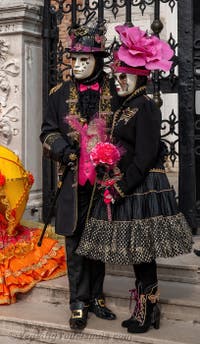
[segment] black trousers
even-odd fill
[[[70,307],[72,310],[76,308],[79,301],[85,302],[87,303],[91,300],[102,295],[103,293],[103,285],[105,274],[105,265],[103,262],[95,260],[91,260],[82,256],[77,255],[75,252],[80,240],[82,232],[84,228],[87,214],[92,191],[92,187],[88,181],[84,186],[79,186],[78,193],[78,220],[77,227],[73,236],[69,237],[66,237],[65,243],[66,243],[67,264],[68,268],[68,275],[70,291]]]

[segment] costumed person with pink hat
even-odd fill
[[[84,228],[89,206],[92,201],[96,172],[94,167],[89,158],[89,151],[97,142],[102,140],[112,122],[111,83],[107,75],[103,70],[104,62],[103,58],[108,56],[105,47],[105,29],[103,25],[87,26],[77,26],[71,28],[69,32],[72,45],[68,48],[72,61],[72,80],[57,86],[50,92],[48,107],[42,126],[41,140],[43,144],[44,154],[51,159],[60,163],[67,172],[57,201],[55,229],[57,233],[66,237],[66,248],[70,297],[70,303],[71,315],[69,323],[71,328],[81,330],[87,325],[88,312],[92,312],[98,317],[109,320],[116,319],[115,314],[106,307],[103,292],[103,285],[105,273],[105,263],[79,256],[75,252]]]
[[[113,67],[117,91],[121,101],[121,107],[115,112],[110,140],[110,144],[114,145],[116,158],[109,159],[110,154],[108,150],[106,156],[99,152],[99,147],[94,148],[91,155],[91,159],[96,166],[97,172],[97,186],[98,190],[95,204],[91,211],[77,251],[81,255],[108,263],[124,265],[133,264],[136,279],[135,284],[136,288],[131,293],[136,302],[134,310],[130,318],[122,322],[122,326],[127,328],[130,333],[142,333],[148,331],[151,326],[158,330],[160,322],[160,311],[157,304],[159,298],[156,257],[172,257],[190,252],[192,247],[192,238],[191,231],[184,216],[178,209],[176,202],[174,189],[169,184],[164,167],[166,151],[165,146],[161,141],[161,113],[154,101],[147,96],[146,91],[147,78],[151,70],[160,70],[167,71],[171,68],[173,52],[167,43],[155,36],[151,36],[137,27],[117,26],[116,31],[120,34],[121,45],[114,55]]]

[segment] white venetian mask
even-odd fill
[[[81,79],[79,80],[85,79],[92,75],[93,72],[95,67],[95,58],[93,54],[89,53],[88,54],[84,53],[85,54],[77,53],[73,53],[72,55],[71,53],[72,63],[72,67],[73,73],[76,79]]]
[[[137,75],[125,73],[114,73],[115,81],[116,90],[119,96],[126,96],[130,94],[135,90],[137,79]]]

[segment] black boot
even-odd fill
[[[108,320],[114,320],[116,319],[116,315],[109,309],[105,306],[105,301],[104,297],[99,297],[94,299],[90,302],[89,311],[94,313],[97,317]]]
[[[129,308],[131,309],[132,302],[134,299],[135,303],[135,306],[130,318],[126,320],[124,320],[121,324],[122,327],[128,328],[134,319],[136,314],[137,314],[139,305],[139,299],[140,291],[139,293],[140,284],[136,279],[135,284],[136,288],[129,291],[130,292],[131,292],[130,300],[130,304]]]
[[[85,304],[85,303],[80,301],[72,305],[71,306],[71,316],[69,322],[70,328],[74,330],[83,330],[86,326],[87,325],[88,311],[89,305]]]
[[[155,284],[142,289],[139,298],[139,306],[137,312],[128,327],[128,332],[133,333],[143,333],[148,331],[151,326],[154,326],[155,329],[159,329],[160,321],[160,311],[157,305],[157,302],[159,297],[157,289],[157,284]]]

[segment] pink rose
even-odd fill
[[[115,26],[115,30],[119,33],[122,44],[118,52],[119,59],[124,62],[128,65],[134,67],[144,66],[147,70],[154,70],[159,69],[165,71],[171,70],[170,69],[173,61],[169,61],[172,57],[174,53],[169,44],[160,39],[154,35],[148,36],[145,31],[143,31],[138,27],[128,27],[124,25]]]
[[[120,153],[116,146],[108,142],[103,142],[105,143],[99,142],[101,143],[97,143],[93,149],[91,150],[90,155],[91,160],[95,166],[101,163],[104,164],[111,165],[111,166],[115,164],[120,158]]]

